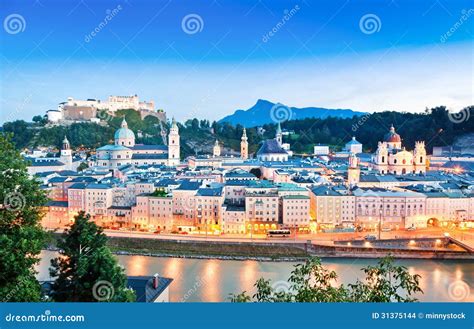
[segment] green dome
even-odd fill
[[[124,118],[121,125],[121,128],[120,128],[115,132],[114,137],[115,140],[120,139],[135,139],[135,136],[132,130],[128,129],[128,125],[125,119],[126,118]]]

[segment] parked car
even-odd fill
[[[390,232],[391,230],[391,228],[382,228],[381,231],[384,232]]]
[[[372,241],[377,240],[377,237],[373,235],[367,235],[363,238],[367,241]]]
[[[189,234],[188,233],[187,231],[181,231],[180,234],[185,235]]]
[[[413,226],[409,227],[408,226],[407,231],[413,231],[417,229]]]

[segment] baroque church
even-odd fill
[[[424,174],[426,171],[427,156],[424,141],[417,141],[415,144],[415,149],[412,151],[407,151],[402,145],[402,140],[399,134],[396,133],[393,125],[392,125],[389,132],[384,137],[384,141],[379,141],[377,149],[372,158],[371,167],[377,170],[382,174],[389,174],[402,175],[411,173],[414,174]]]
[[[117,168],[124,165],[154,165],[177,166],[180,162],[180,139],[178,127],[175,120],[173,119],[171,128],[168,137],[168,145],[153,145],[135,144],[135,133],[128,128],[128,124],[124,118],[119,129],[115,132],[114,139],[114,144],[103,146],[97,149],[96,160],[96,166],[111,169]]]

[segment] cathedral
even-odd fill
[[[114,139],[114,144],[104,146],[97,149],[96,160],[96,166],[111,169],[117,168],[124,165],[156,165],[177,166],[180,162],[180,139],[178,127],[175,120],[173,119],[171,128],[168,137],[168,145],[153,145],[135,144],[135,133],[128,128],[128,124],[124,118],[119,129],[115,132]]]
[[[410,173],[417,174],[424,174],[426,171],[427,156],[424,141],[417,141],[415,144],[415,149],[412,151],[407,151],[402,145],[402,140],[399,134],[395,133],[395,129],[392,124],[389,132],[385,136],[383,141],[378,143],[378,147],[372,158],[371,167],[377,170],[382,174],[389,174],[402,175]]]

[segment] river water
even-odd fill
[[[258,278],[263,277],[271,279],[275,287],[283,289],[288,286],[286,282],[293,267],[297,263],[285,262],[234,261],[225,260],[203,259],[164,258],[145,256],[117,256],[120,264],[124,266],[128,275],[134,276],[159,274],[174,279],[170,288],[170,301],[203,302],[213,302],[228,301],[229,293],[239,293],[243,291],[254,293],[253,285]],[[474,301],[474,261],[455,260],[397,260],[397,264],[406,266],[412,274],[421,274],[421,284],[424,294],[417,295],[418,300],[434,302]],[[333,270],[338,273],[340,283],[352,283],[365,276],[360,268],[370,265],[374,265],[378,261],[369,259],[328,258],[323,260],[323,265],[328,269]],[[51,257],[55,257],[56,253],[49,251],[42,251],[42,262],[38,266],[39,280],[50,280],[48,269]]]

